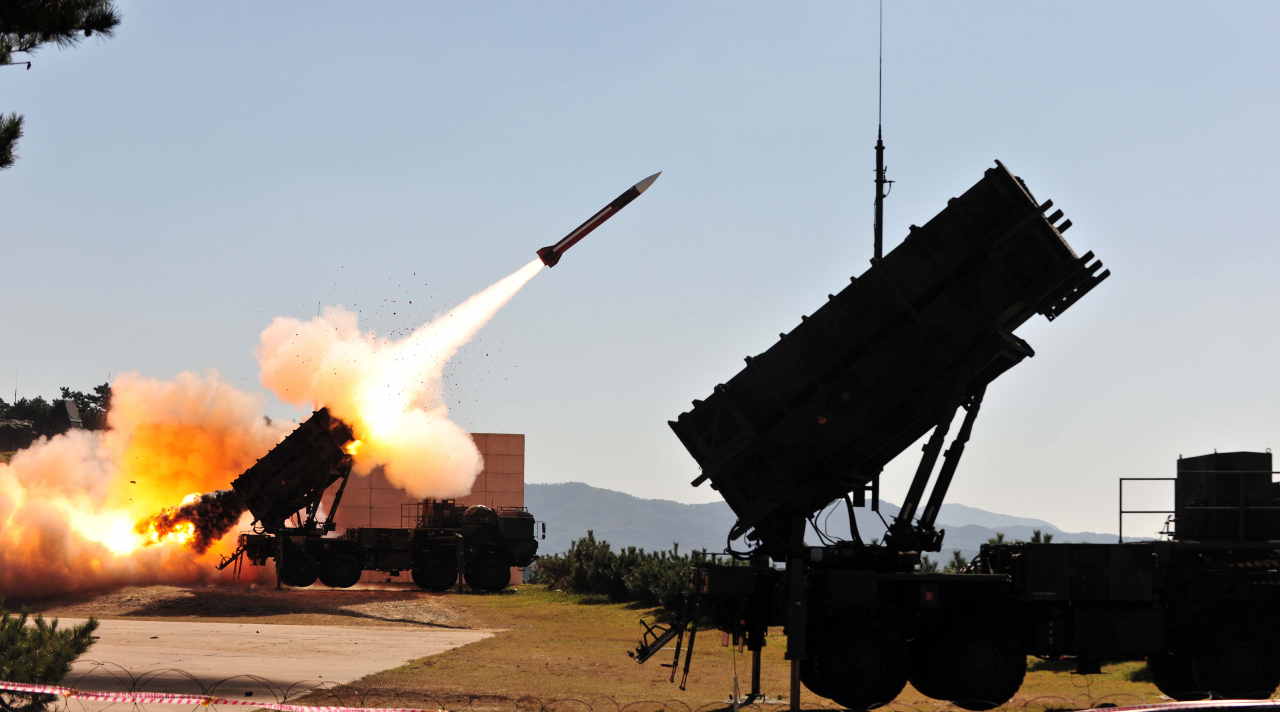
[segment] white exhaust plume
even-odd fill
[[[376,465],[384,466],[387,479],[415,497],[456,497],[469,493],[476,476],[483,468],[482,458],[467,432],[449,419],[447,406],[442,397],[441,379],[444,366],[544,265],[537,259],[396,342],[359,329],[357,315],[341,307],[326,308],[320,316],[306,321],[283,317],[275,319],[262,334],[257,352],[262,383],[286,403],[313,408],[327,406],[334,415],[351,424],[361,443],[355,454],[357,473],[366,474]]]

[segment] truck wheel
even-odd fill
[[[421,589],[437,592],[442,592],[451,588],[456,584],[458,577],[456,562],[442,556],[430,556],[419,565],[414,567],[411,572],[414,581]]]
[[[1185,652],[1162,652],[1148,656],[1147,666],[1153,683],[1161,693],[1177,701],[1191,701],[1207,699],[1208,695],[1199,691],[1195,679],[1191,655]]]
[[[915,689],[923,695],[938,700],[947,700],[955,696],[948,694],[939,679],[938,668],[939,664],[938,647],[935,641],[928,639],[918,639],[909,644],[909,665],[908,680]]]
[[[354,555],[343,553],[330,558],[323,567],[321,578],[322,583],[328,586],[338,588],[348,588],[358,583],[363,572],[362,566]]]
[[[1027,660],[1018,637],[1004,624],[994,620],[977,620],[958,625],[950,631],[942,647],[936,670],[938,674],[936,681],[954,704],[965,709],[979,711],[993,709],[1002,705],[1014,696],[1023,683]]]
[[[830,699],[823,686],[821,685],[813,658],[813,653],[810,653],[808,659],[801,661],[800,666],[800,678],[805,687],[809,689],[813,694]]]
[[[468,567],[464,575],[467,584],[474,589],[491,592],[501,591],[507,586],[510,580],[510,569],[503,561],[495,557],[490,557],[481,560]]]
[[[328,575],[328,570],[327,563],[322,563],[319,567],[318,579],[320,583],[329,588],[336,588],[338,587]]]
[[[1233,626],[1210,633],[1198,648],[1192,661],[1197,685],[1217,697],[1229,699],[1268,699],[1280,684],[1280,664],[1275,646],[1262,631],[1244,626]]]
[[[280,572],[281,583],[294,587],[307,587],[313,584],[318,579],[319,566],[315,558],[305,552],[294,552],[286,555],[285,562]]]
[[[814,663],[819,684],[829,698],[850,710],[862,710],[888,703],[897,697],[905,687],[908,658],[906,643],[897,631],[882,623],[872,621],[869,625],[846,631],[835,631],[817,647]]]

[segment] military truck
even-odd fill
[[[509,583],[511,567],[527,567],[536,557],[538,536],[545,536],[545,524],[540,524],[541,532],[535,530],[540,525],[524,507],[509,507],[461,506],[451,499],[428,499],[420,506],[412,541],[413,579],[423,589],[442,591],[453,586],[461,570],[464,580],[473,588],[490,591],[502,590]]]
[[[306,588],[318,580],[326,586],[344,588],[356,585],[365,570],[397,575],[409,570],[415,583],[427,590],[444,591],[457,584],[459,571],[471,589],[499,591],[509,584],[511,567],[527,567],[536,557],[535,518],[524,508],[461,507],[452,500],[426,500],[408,525],[397,528],[373,527],[350,528],[335,537],[335,518],[353,467],[348,448],[355,439],[349,426],[322,407],[267,454],[233,481],[232,488],[255,518],[253,532],[240,535],[237,551],[222,560],[218,568],[241,567],[245,559],[257,567],[273,559],[281,584]],[[321,518],[323,493],[337,484],[327,515]]]
[[[1161,540],[1120,544],[984,545],[971,567],[975,572],[1002,575],[1010,582],[1008,592],[1017,602],[1018,626],[1034,634],[1030,651],[1044,657],[1074,655],[1086,672],[1096,672],[1100,659],[1146,659],[1153,681],[1165,695],[1180,700],[1202,699],[1212,692],[1220,697],[1270,697],[1280,683],[1280,650],[1275,643],[1280,622],[1280,484],[1274,483],[1271,452],[1230,452],[1178,459],[1175,478],[1124,478],[1174,480],[1174,507]],[[933,649],[931,664],[937,667],[942,650]]]
[[[693,486],[710,481],[738,516],[726,549],[736,566],[707,562],[694,568],[689,607],[670,625],[649,625],[633,656],[642,663],[675,640],[672,680],[686,636],[684,671],[687,678],[698,621],[708,619],[753,651],[751,696],[759,695],[760,652],[769,626],[784,626],[792,677],[792,709],[798,709],[800,684],[853,710],[891,702],[909,681],[922,694],[972,710],[991,709],[1009,700],[1022,685],[1027,656],[1075,659],[1078,673],[1097,673],[1102,660],[1148,659],[1156,686],[1173,698],[1270,696],[1280,682],[1280,572],[1280,495],[1268,453],[1226,453],[1179,460],[1174,514],[1161,541],[1099,544],[990,544],[959,574],[920,572],[921,554],[940,551],[945,533],[934,526],[990,382],[1035,353],[1014,331],[1036,314],[1055,320],[1110,275],[1089,252],[1079,256],[1062,237],[1071,224],[1049,201],[1039,204],[1023,181],[998,162],[982,179],[922,227],[912,226],[905,240],[789,332],[669,425],[703,470]],[[879,542],[860,536],[853,508],[878,509],[882,467],[928,434],[902,507]],[[841,501],[849,514],[850,540],[808,545],[804,534],[818,512]],[[961,410],[964,416],[946,453],[944,442]]]

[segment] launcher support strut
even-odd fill
[[[944,461],[924,511],[919,520],[919,526],[924,529],[931,529],[939,512],[970,436],[985,393],[985,386],[974,394],[966,406],[966,415],[958,432],[944,456]]]

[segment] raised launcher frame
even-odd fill
[[[932,524],[955,466],[945,463],[934,494],[915,527],[910,526],[954,414],[962,407],[970,413],[949,463],[958,459],[987,385],[1034,351],[1012,332],[1037,312],[1054,320],[1109,275],[1090,252],[1078,257],[1061,235],[1072,225],[1059,210],[1047,216],[1052,200],[1039,205],[1023,183],[998,162],[980,181],[922,227],[911,226],[907,239],[861,275],[762,354],[745,359],[748,366],[669,425],[703,470],[694,487],[709,480],[739,517],[730,538],[745,536],[771,550],[799,545],[799,526],[813,513],[851,493],[857,507],[876,486],[881,468],[931,429],[935,431],[893,534],[898,551],[931,550]]]
[[[340,482],[331,507],[331,513],[339,506],[353,467],[352,456],[345,450],[355,437],[347,424],[322,407],[290,433],[276,446],[232,482],[232,488],[254,518],[255,533],[240,535],[237,550],[223,558],[217,569],[232,567],[238,576],[245,557],[255,565],[264,565],[267,558],[275,559],[278,580],[295,586],[297,581],[313,582],[320,572],[313,556],[299,556],[309,548],[308,541],[318,540],[336,528],[331,516],[324,521],[318,519],[323,493],[334,484]]]
[[[707,616],[753,651],[752,700],[758,695],[760,653],[768,626],[785,625],[792,676],[792,708],[798,709],[800,683],[854,710],[888,702],[904,687],[910,667],[914,686],[926,694],[974,709],[988,709],[1008,699],[1020,686],[1025,660],[1001,616],[1009,580],[1003,574],[914,574],[922,551],[939,551],[943,535],[933,525],[971,431],[988,384],[1034,352],[1012,332],[1037,312],[1053,321],[1109,275],[1089,252],[1079,257],[1061,236],[1071,225],[1048,201],[1039,205],[1023,182],[999,162],[977,183],[921,228],[912,225],[908,238],[761,355],[670,425],[703,470],[693,486],[709,480],[739,517],[729,541],[743,536],[755,549],[733,554],[752,563],[750,568],[705,564],[694,571],[694,597],[684,616],[664,630],[651,627],[633,655],[641,662],[690,631],[685,663],[688,668],[698,618]],[[881,468],[932,429],[910,489],[882,544],[861,541],[852,514],[854,506],[876,505]],[[804,546],[805,525],[816,512],[843,498],[849,511],[853,540],[822,547]],[[957,411],[967,411],[926,503],[921,504]],[[945,653],[947,660],[982,661],[984,683],[937,663]],[[886,663],[874,679],[854,673],[853,661],[869,651]],[[909,651],[908,644],[928,640],[930,630],[943,636],[936,645]],[[785,573],[771,568],[770,561],[787,563]]]
[[[337,537],[325,536],[337,528],[334,519],[351,473],[352,459],[346,448],[355,437],[349,427],[322,407],[256,463],[234,480],[231,486],[255,518],[255,532],[240,535],[238,550],[221,561],[219,569],[235,566],[237,575],[245,557],[257,567],[274,558],[279,582],[294,587],[308,587],[318,580],[328,586],[345,588],[356,584],[365,570],[397,574],[408,569],[420,587],[441,592],[456,585],[460,573],[471,588],[493,591],[504,589],[510,581],[510,567],[526,567],[537,557],[534,517],[522,508],[458,507],[453,500],[430,500],[412,526],[350,528]],[[328,488],[340,481],[325,521],[318,518],[323,495]]]

